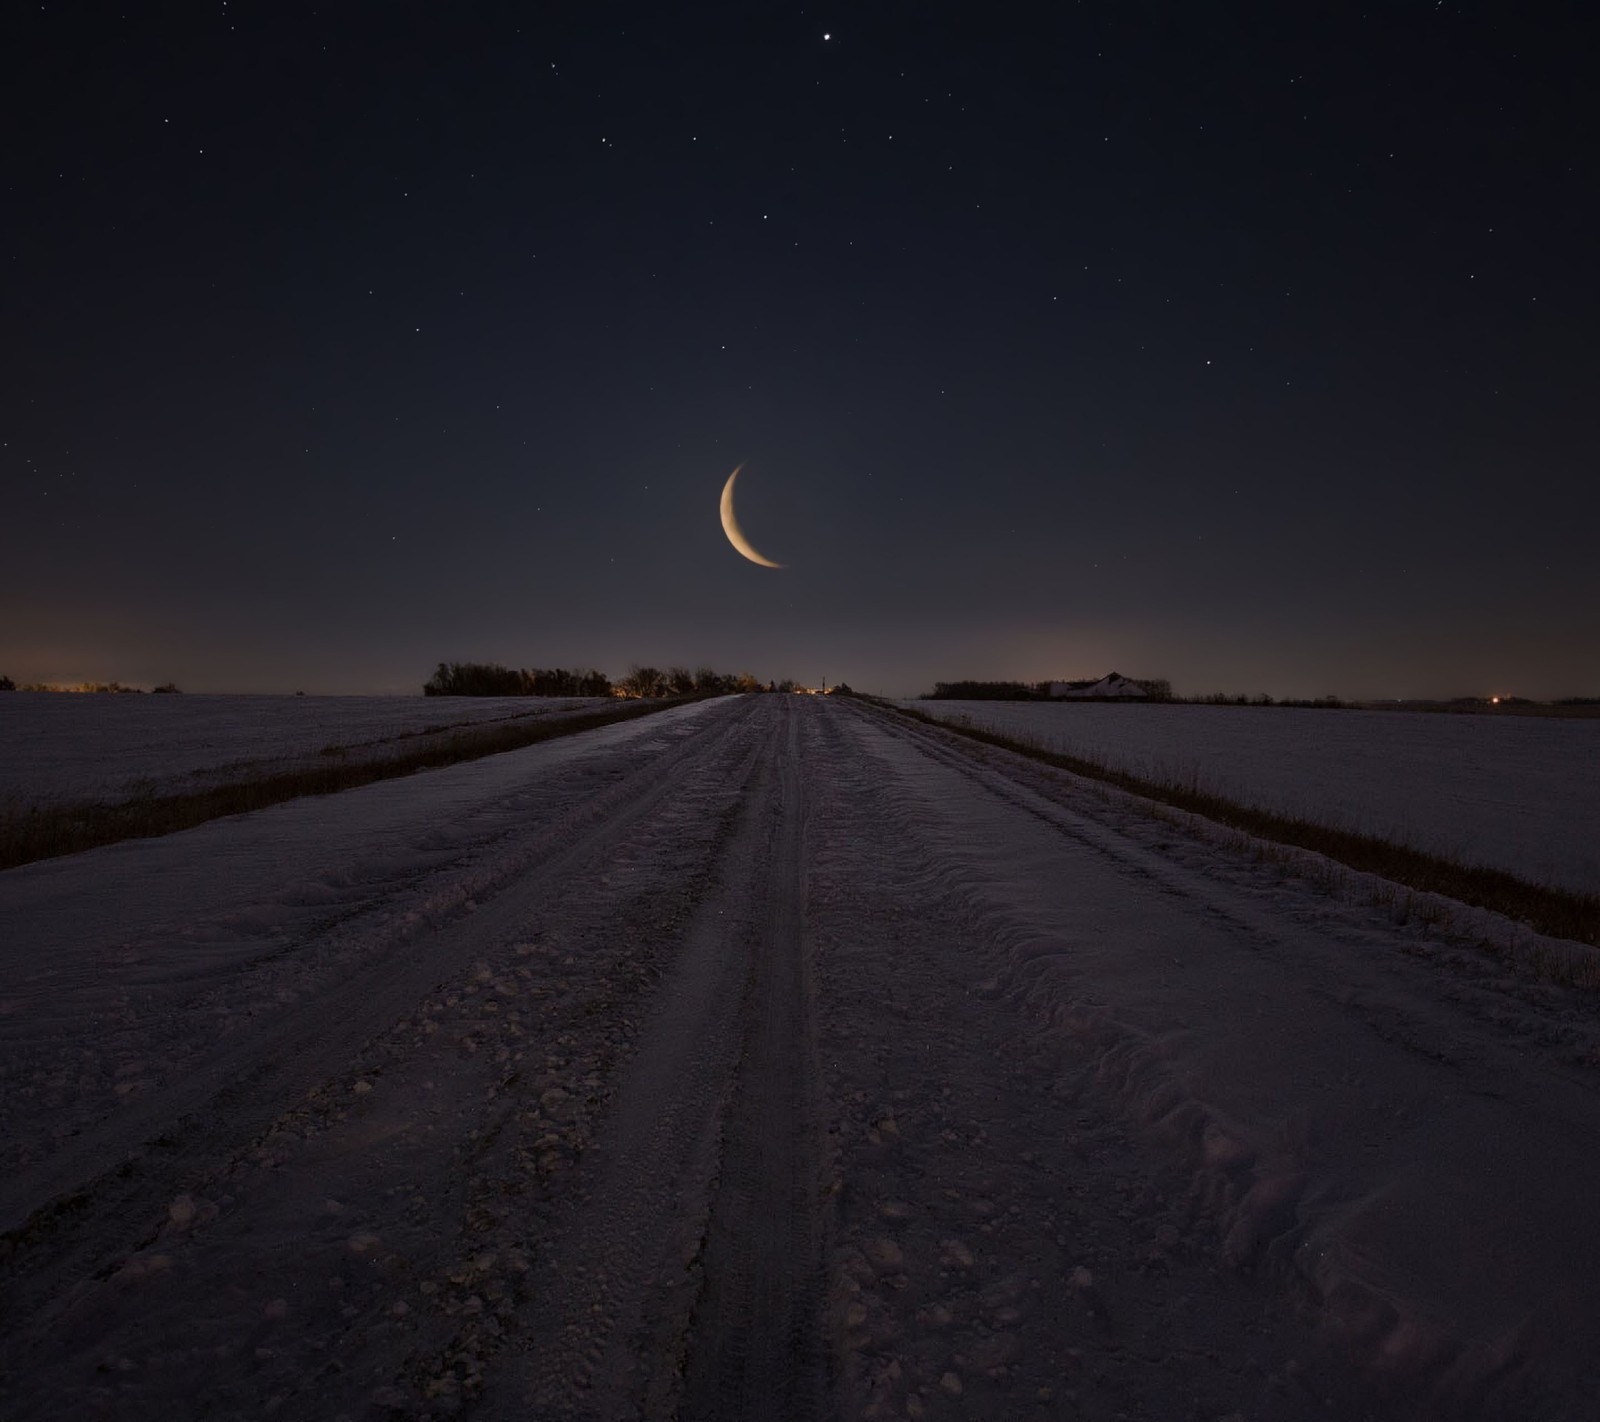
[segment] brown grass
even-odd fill
[[[1079,757],[1060,753],[979,727],[949,722],[912,709],[879,702],[886,709],[978,742],[1004,749],[1173,808],[1195,814],[1251,836],[1317,853],[1349,869],[1371,874],[1419,893],[1439,895],[1522,922],[1541,934],[1600,947],[1600,896],[1534,884],[1492,867],[1465,864],[1380,838],[1240,804],[1192,785],[1151,780]]]
[[[116,803],[68,805],[0,815],[0,870],[129,839],[169,834],[227,815],[244,813],[305,796],[331,794],[422,770],[463,762],[649,715],[697,698],[685,697],[631,703],[566,717],[515,720],[457,732],[388,758],[347,763],[329,755],[344,748],[326,747],[327,763],[181,794],[144,796]]]

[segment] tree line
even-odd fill
[[[107,683],[89,682],[73,684],[39,683],[24,683],[20,685],[7,675],[0,675],[0,692],[12,691],[121,694],[142,694],[142,688],[122,684],[116,681]],[[182,689],[170,682],[153,688],[154,693],[177,693]]]
[[[984,681],[961,680],[952,682],[936,682],[929,699],[988,700],[1019,700],[1040,699],[1044,695],[1040,684],[1011,681]]]
[[[431,678],[423,686],[424,694],[430,696],[552,696],[575,697],[603,696],[612,694],[612,684],[605,674],[593,669],[540,668],[513,669],[494,663],[440,662]]]
[[[950,682],[936,682],[933,691],[922,699],[997,700],[1050,700],[1052,686],[1063,685],[1076,691],[1095,685],[1098,678],[1061,683],[1049,681],[1040,682],[963,680]],[[1141,690],[1145,699],[1165,701],[1174,699],[1170,682],[1164,679],[1128,679]]]
[[[763,683],[748,672],[727,675],[707,666],[692,670],[678,665],[664,669],[634,664],[616,683],[596,669],[536,668],[511,669],[497,663],[441,662],[422,689],[426,696],[533,696],[588,697],[616,696],[640,698],[795,690],[793,680]]]

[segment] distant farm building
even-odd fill
[[[1096,681],[1061,681],[1046,683],[1045,695],[1051,699],[1149,699],[1150,692],[1145,684],[1112,672]]]

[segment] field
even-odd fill
[[[31,693],[0,694],[0,805],[14,810],[78,802],[114,801],[137,796],[178,794],[305,768],[333,756],[346,761],[381,760],[409,747],[419,736],[505,720],[568,714],[609,703],[586,699],[259,696],[186,694],[155,696]]]
[[[1192,786],[1256,807],[1345,828],[1582,893],[1600,893],[1600,721],[1265,707],[1142,704],[916,701],[902,703],[922,713],[995,730],[1004,735],[1161,782]]]
[[[6,1419],[303,1417],[776,1418],[1587,1418],[1597,1393],[1600,1225],[1590,1198],[1600,1167],[1600,1029],[1593,990],[1524,971],[1540,952],[1598,955],[1525,932],[1499,951],[1334,879],[1311,877],[1139,797],[856,699],[751,694],[707,700],[510,751],[0,871],[0,1389]],[[82,719],[83,746],[52,723],[63,769],[26,792],[42,796],[217,773],[250,738],[187,729],[166,757],[149,747],[160,716],[202,717],[171,699],[119,697]],[[259,707],[269,759],[501,708],[414,703],[388,710]],[[1240,715],[1269,739],[1279,713]]]

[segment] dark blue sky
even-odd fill
[[[441,657],[546,665],[688,662],[905,693],[960,676],[1168,675],[1182,690],[1364,695],[1600,693],[1594,150],[1582,6],[1291,5],[785,6],[484,5],[215,4],[14,7],[0,23],[5,133],[0,309],[0,670],[22,680],[95,678],[224,690],[415,690]],[[745,563],[723,538],[715,511],[723,479],[741,460],[740,520],[782,572]]]

